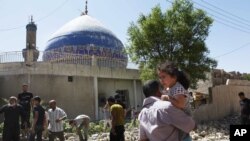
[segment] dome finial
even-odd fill
[[[85,14],[87,15],[88,14],[87,3],[88,3],[87,0],[86,0],[85,5]]]
[[[81,15],[87,15],[88,14],[87,3],[88,3],[87,0],[85,2],[85,9],[84,13],[83,11]]]

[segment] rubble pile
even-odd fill
[[[229,133],[230,125],[240,124],[239,123],[239,116],[237,115],[231,115],[220,120],[216,120],[203,122],[199,123],[196,130],[191,132],[190,134],[193,140],[194,141],[229,141]],[[134,128],[130,130],[126,130],[125,135],[125,140],[128,141],[138,141],[138,128]],[[101,133],[99,134],[93,134],[90,138],[91,141],[108,141],[109,139],[109,133]]]
[[[239,116],[237,115],[232,115],[219,120],[214,120],[210,121],[202,122],[199,123],[196,130],[191,132],[190,135],[192,137],[193,141],[229,141],[229,135],[230,125],[234,125],[239,124]],[[138,133],[139,131],[137,127],[134,127],[132,128],[128,126],[124,126],[126,127],[125,136],[125,141],[138,141]],[[93,134],[89,137],[89,141],[109,141],[109,133],[107,132],[99,132],[101,133]],[[78,141],[78,136],[74,133],[65,133],[65,135],[66,141]],[[1,141],[1,137],[0,140]]]

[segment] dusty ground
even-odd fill
[[[239,116],[237,115],[231,115],[220,120],[216,120],[204,122],[199,124],[198,127],[199,128],[195,131],[192,131],[190,134],[193,140],[194,141],[229,141],[229,130],[230,124],[239,124]],[[132,129],[128,131],[129,130],[126,130],[125,135],[126,141],[137,141],[138,139],[138,127],[137,129],[136,127]],[[89,141],[108,141],[109,139],[109,133],[97,133],[99,134],[94,134],[89,137]],[[65,133],[66,139],[66,141],[78,141],[78,137],[76,134],[72,133]],[[25,141],[28,139],[23,139],[20,141]],[[2,141],[1,136],[0,137],[0,141]],[[48,139],[46,139],[43,141],[48,141]]]

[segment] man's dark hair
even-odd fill
[[[70,119],[69,121],[69,125],[70,124],[74,123],[74,119]]]
[[[190,94],[188,95],[193,96],[193,93],[191,92],[188,93]]]
[[[240,92],[239,91],[238,96],[245,96],[244,92]]]
[[[114,97],[115,99],[116,100],[120,99],[120,97],[118,93],[117,94],[116,93]]]
[[[38,96],[36,96],[32,99],[39,102],[40,103],[41,102],[41,98]]]
[[[146,82],[143,87],[143,92],[146,98],[151,96],[155,96],[157,92],[158,90],[159,92],[160,85],[159,81],[155,80],[150,80]]]
[[[115,98],[112,96],[111,96],[107,99],[108,101],[109,102],[115,103]]]

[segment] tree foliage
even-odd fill
[[[250,74],[243,74],[243,79],[250,81]]]
[[[209,72],[212,67],[216,67],[217,63],[214,59],[208,57],[209,51],[205,44],[205,40],[209,33],[209,28],[211,27],[213,20],[209,17],[206,14],[203,10],[198,9],[194,9],[193,4],[188,0],[175,0],[171,8],[166,11],[167,12],[162,12],[159,5],[153,8],[150,14],[146,15],[141,14],[137,22],[137,23],[132,22],[128,30],[129,39],[128,40],[127,51],[129,55],[133,62],[139,64],[139,69],[141,77],[144,80],[152,79],[156,77],[156,73],[155,69],[157,64],[162,61],[169,60],[175,62],[179,68],[189,74],[191,82],[195,86],[196,82],[200,79],[206,80],[205,72]]]

